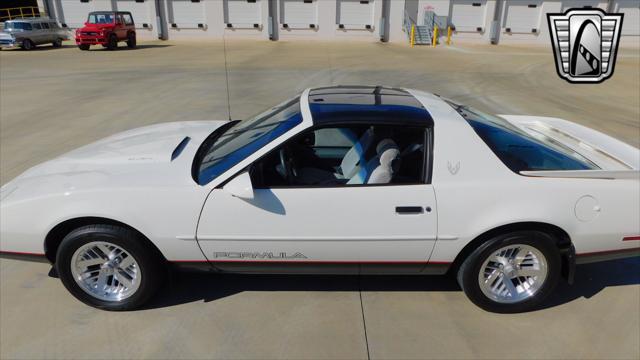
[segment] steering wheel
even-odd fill
[[[293,183],[294,178],[298,176],[295,167],[294,160],[289,148],[287,146],[283,146],[279,151],[280,163],[285,174],[286,179],[289,184]]]

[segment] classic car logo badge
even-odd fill
[[[558,75],[571,83],[600,83],[613,75],[623,19],[623,14],[609,14],[600,9],[571,9],[564,13],[548,13],[547,17]]]
[[[447,163],[447,167],[449,171],[452,175],[456,175],[458,172],[460,168],[460,164],[459,160],[454,166],[449,160]]]

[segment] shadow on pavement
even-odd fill
[[[144,308],[149,309],[167,307],[197,301],[210,302],[245,291],[354,291],[386,291],[390,292],[425,291],[461,291],[453,276],[365,276],[359,277],[354,275],[334,276],[310,275],[249,275],[227,274],[185,273],[173,273],[162,291]],[[613,286],[635,285],[640,284],[640,258],[632,258],[577,266],[575,282],[571,287],[562,280],[553,295],[545,303],[542,308],[548,308],[567,303],[579,298],[590,298],[605,288]]]

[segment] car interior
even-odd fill
[[[376,126],[354,125],[356,126],[326,127],[313,129],[295,137],[256,162],[250,169],[253,185],[257,188],[318,186],[322,187],[360,185],[401,184],[410,184],[423,183],[424,171],[426,128],[412,127],[400,127],[384,125]]]

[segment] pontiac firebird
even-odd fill
[[[0,249],[4,257],[39,259],[51,262],[65,287],[82,302],[106,310],[137,309],[158,290],[170,265],[213,272],[336,274],[453,274],[470,300],[485,310],[497,312],[522,312],[538,307],[563,277],[571,283],[576,263],[640,255],[639,150],[600,132],[561,119],[526,116],[493,116],[426,92],[385,87],[343,86],[309,89],[292,99],[244,121],[204,121],[157,124],[116,134],[33,167],[1,188]]]

